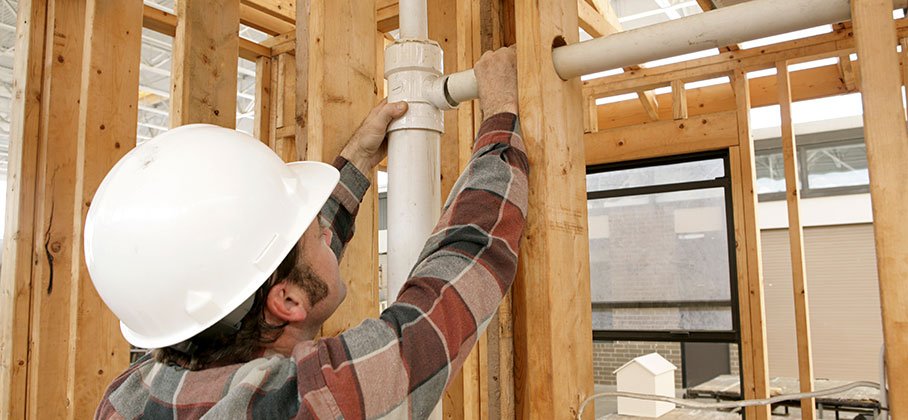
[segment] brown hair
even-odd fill
[[[261,352],[263,346],[274,342],[279,338],[287,323],[271,324],[265,319],[265,309],[268,294],[272,287],[285,281],[303,289],[308,295],[312,306],[326,297],[328,290],[326,283],[311,271],[308,265],[298,263],[299,243],[283,260],[269,279],[256,291],[252,307],[242,320],[239,328],[235,333],[213,337],[201,338],[202,333],[190,339],[191,350],[186,352],[169,347],[152,350],[154,357],[157,362],[179,366],[189,370],[198,370],[238,363],[243,363],[253,359]]]

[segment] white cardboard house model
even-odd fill
[[[678,368],[656,352],[633,359],[613,372],[617,377],[617,388],[618,392],[624,392],[675,397],[674,371]],[[623,415],[657,418],[673,410],[676,406],[671,403],[633,399],[619,397],[617,400],[618,414]]]

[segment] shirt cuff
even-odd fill
[[[356,198],[358,202],[361,202],[366,192],[371,185],[370,180],[356,168],[357,167],[344,158],[339,155],[332,164],[340,173],[339,184],[343,185]]]

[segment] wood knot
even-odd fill
[[[61,251],[62,249],[62,244],[59,242],[55,242],[51,244],[50,248],[52,252],[57,253]]]

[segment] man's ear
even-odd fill
[[[282,282],[270,288],[266,301],[267,308],[272,315],[285,322],[297,322],[305,320],[308,315],[307,304],[308,306],[308,298],[300,288],[286,282]]]

